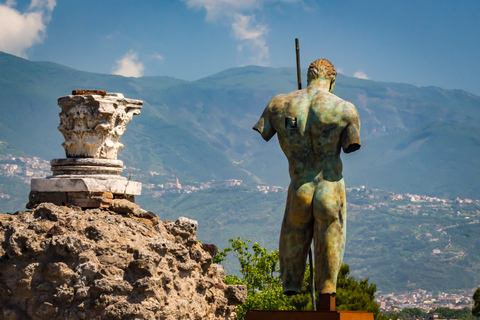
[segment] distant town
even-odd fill
[[[22,180],[24,183],[29,184],[32,178],[44,178],[51,174],[49,161],[44,160],[34,156],[33,158],[21,157],[15,157],[10,154],[4,155],[0,154],[0,176],[11,177],[16,177]],[[11,196],[12,195],[0,192],[0,198],[5,199],[10,199]]]
[[[12,177],[14,176],[20,178],[24,183],[29,184],[32,178],[44,178],[53,173],[50,170],[50,162],[39,158],[35,156],[31,158],[25,157],[16,157],[9,154],[4,155],[0,154],[0,176]],[[182,185],[177,177],[175,182],[169,182],[156,184],[152,183],[143,183],[142,188],[153,190],[153,197],[158,197],[168,193],[192,193],[213,188],[225,188],[242,185],[244,181],[236,179],[232,179],[220,181],[214,181],[199,183],[200,186]],[[442,204],[452,203],[462,203],[469,204],[476,203],[480,204],[480,200],[466,199],[457,198],[453,200],[406,193],[404,194],[397,194],[390,192],[390,200],[406,200],[412,203],[404,206],[405,209],[411,209],[413,214],[418,214],[418,207],[413,203],[420,202],[426,202]],[[264,194],[280,192],[287,192],[287,187],[276,186],[256,185],[257,191]],[[366,209],[371,210],[387,205],[387,203],[378,202],[367,206]],[[368,190],[363,186],[352,188],[347,188],[346,192],[359,192]],[[162,174],[154,171],[147,171],[146,175],[152,177]],[[131,166],[123,168],[128,170],[139,171],[141,170]],[[367,196],[373,200],[376,197],[372,194]],[[8,195],[3,195],[3,197],[8,197]],[[479,209],[476,213],[480,213]]]
[[[473,302],[472,297],[476,289],[474,288],[456,293],[433,292],[425,290],[419,289],[400,294],[390,293],[386,294],[382,293],[377,293],[375,300],[380,307],[382,312],[395,311],[399,311],[408,308],[418,308],[428,313],[430,311],[442,307],[446,307],[452,309],[462,309],[466,307],[472,308]]]
[[[213,181],[202,183],[197,187],[189,185],[181,185],[177,177],[176,182],[170,182],[159,184],[147,183],[143,183],[142,187],[146,189],[152,189],[153,192],[152,197],[159,197],[167,193],[193,193],[213,188],[225,188],[230,187],[237,186],[242,184],[242,180],[232,179],[220,181]],[[154,174],[154,172],[149,171],[149,174]]]

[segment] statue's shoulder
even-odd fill
[[[334,94],[329,92],[326,93],[322,93],[326,96],[323,96],[328,99],[334,104],[339,105],[343,105],[349,102],[346,101]]]
[[[297,92],[295,91],[287,93],[285,93],[276,95],[271,101],[271,103],[282,103],[288,100],[290,100],[296,96]]]
[[[347,119],[353,120],[358,117],[359,117],[358,112],[356,108],[352,103],[342,99],[334,94],[330,93],[329,96],[328,96],[331,102],[332,108],[337,112],[343,115],[344,118],[349,118]]]
[[[356,121],[359,119],[359,115],[358,111],[354,105],[350,102],[343,100],[342,101],[342,109],[344,117],[351,121]]]
[[[357,111],[356,107],[350,102],[343,100],[342,99],[344,106],[344,107],[346,110],[353,111]]]
[[[280,94],[276,95],[271,101],[270,104],[275,104],[284,100],[285,100],[287,94]]]
[[[291,100],[291,93],[287,93],[285,94],[279,94],[274,97],[267,106],[267,110],[268,109],[273,112],[278,111],[284,107],[285,103],[286,102]]]
[[[347,109],[355,109],[355,106],[351,103],[343,99],[332,93],[328,93],[327,97],[331,102],[332,104],[338,106],[336,107],[341,107]]]
[[[285,108],[287,108],[293,104],[301,104],[307,101],[312,98],[303,90],[297,90],[288,93],[280,94],[276,95],[270,102],[266,107],[270,112],[274,114],[283,112]]]

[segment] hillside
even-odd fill
[[[480,239],[477,235],[480,224],[480,200],[466,199],[451,200],[411,194],[398,194],[386,191],[363,188],[349,188],[347,192],[347,241],[344,262],[350,265],[352,274],[359,279],[369,277],[381,292],[403,292],[420,288],[430,291],[443,291],[448,292],[472,287],[480,283],[480,258],[478,254]],[[201,228],[198,234],[199,239],[207,243],[214,243],[223,248],[228,245],[228,239],[240,237],[258,242],[262,246],[272,249],[277,249],[280,230],[286,198],[286,190],[266,190],[262,192],[257,188],[238,186],[210,188],[193,193],[185,193],[185,185],[183,190],[171,189],[161,196],[156,196],[154,189],[146,189],[139,202],[146,203],[143,198],[148,197],[148,204],[145,208],[157,212],[161,219],[174,220],[179,216],[187,216],[198,221]],[[234,266],[230,265],[227,271],[234,272]]]
[[[350,265],[352,274],[358,278],[368,277],[383,292],[403,292],[421,288],[425,290],[450,292],[471,287],[480,284],[480,260],[478,254],[479,243],[478,232],[480,216],[480,200],[464,199],[453,200],[409,194],[396,194],[392,192],[362,188],[348,188],[347,192],[348,210],[345,262]],[[228,246],[228,239],[240,237],[244,239],[250,239],[271,250],[278,248],[278,240],[286,197],[286,190],[281,188],[238,185],[239,181],[214,182],[204,183],[196,186],[182,185],[181,189],[167,185],[171,178],[164,178],[163,183],[155,185],[147,181],[144,185],[143,194],[135,201],[146,209],[154,212],[163,220],[175,220],[182,215],[199,221],[198,238],[205,243],[213,243],[222,248]],[[6,177],[3,183],[10,181],[10,186],[27,186],[19,176]],[[27,190],[15,190],[17,204],[26,198]],[[231,273],[236,271],[235,258],[230,258],[226,270]],[[0,204],[5,208],[12,203],[11,199],[0,199]],[[28,164],[32,162],[23,158]],[[7,210],[15,212],[15,208]],[[456,274],[454,279],[450,274]]]
[[[266,144],[251,128],[270,99],[277,94],[295,89],[295,70],[291,68],[269,68],[252,66],[230,69],[200,80],[189,82],[167,77],[126,78],[119,76],[88,73],[47,62],[33,62],[0,52],[0,139],[23,155],[36,156],[45,159],[63,157],[61,134],[56,129],[58,121],[56,101],[57,97],[69,94],[72,89],[94,88],[123,93],[127,97],[145,100],[142,114],[131,123],[122,139],[126,147],[119,154],[127,166],[173,175],[186,182],[232,179],[286,186],[289,180],[286,168],[286,161],[275,139]],[[356,105],[361,116],[363,145],[361,151],[344,157],[344,167],[347,184],[353,186],[365,184],[398,192],[411,192],[446,197],[477,197],[478,191],[475,186],[480,185],[480,168],[476,163],[480,149],[480,111],[480,98],[464,91],[369,81],[339,75],[335,93]]]

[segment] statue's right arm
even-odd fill
[[[264,111],[262,115],[255,125],[254,125],[253,129],[260,133],[265,141],[268,141],[275,135],[276,131],[273,126],[273,114],[271,110],[271,107],[273,100],[267,106]]]

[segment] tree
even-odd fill
[[[384,319],[398,320],[399,318],[399,314],[397,312],[391,311],[389,311],[382,314],[382,316],[386,318]]]
[[[353,276],[349,276],[350,272],[350,269],[348,265],[342,265],[338,277],[337,283],[336,306],[337,310],[362,310],[370,312],[374,314],[375,320],[382,318],[379,307],[375,300],[376,284],[368,284],[369,278],[357,281]]]
[[[475,317],[480,317],[480,286],[475,292],[472,298],[474,302],[474,304],[472,310],[472,315],[477,316]]]
[[[255,243],[249,247],[250,240],[230,239],[231,247],[220,250],[214,260],[215,264],[225,261],[230,252],[237,258],[240,264],[240,270],[241,277],[234,275],[228,275],[225,283],[230,284],[242,284],[247,286],[248,292],[247,302],[237,309],[238,319],[243,319],[246,312],[250,310],[312,310],[310,291],[310,273],[308,264],[300,294],[290,297],[283,295],[282,285],[279,273],[279,255],[278,250],[267,252],[267,249]],[[363,310],[374,313],[375,320],[384,320],[388,318],[380,314],[380,310],[374,299],[374,295],[376,291],[376,284],[368,284],[369,278],[358,281],[350,275],[350,269],[348,265],[342,265],[337,281],[336,310]]]
[[[427,314],[422,310],[418,308],[405,308],[398,313],[398,318],[402,319],[409,318],[407,319],[414,318],[423,318],[427,317]]]
[[[231,248],[226,248],[222,251],[220,250],[214,260],[215,264],[226,260],[227,254],[233,251],[233,255],[237,258],[240,264],[240,268],[241,278],[236,275],[228,275],[225,282],[227,284],[241,284],[247,286],[248,293],[246,302],[237,308],[238,319],[244,319],[245,313],[250,310],[296,310],[291,304],[289,298],[283,294],[278,265],[279,255],[278,250],[267,252],[267,249],[261,247],[256,242],[249,248],[250,238],[244,241],[240,238],[236,239],[230,239]]]
[[[456,319],[471,320],[476,319],[472,316],[472,312],[470,308],[466,307],[462,309],[452,309],[445,307],[440,307],[431,312],[439,314],[439,318]]]

